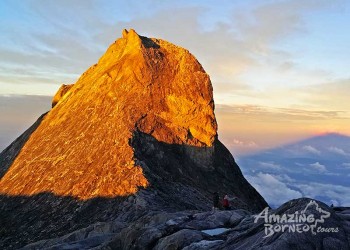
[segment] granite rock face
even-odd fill
[[[118,219],[108,223],[98,223],[59,238],[45,240],[26,246],[25,249],[86,249],[90,247],[96,247],[93,249],[166,249],[207,250],[212,249],[216,250],[225,249],[270,249],[274,250],[287,249],[313,249],[328,250],[349,249],[350,231],[350,208],[331,208],[320,202],[304,198],[290,201],[275,210],[269,210],[267,215],[302,214],[313,215],[315,219],[320,219],[322,215],[327,214],[327,217],[317,223],[313,222],[297,222],[288,224],[306,224],[310,226],[316,225],[314,235],[311,230],[296,232],[286,230],[269,235],[270,231],[265,232],[264,219],[256,219],[257,214],[252,214],[244,210],[201,212],[195,211],[186,211],[171,213],[160,212],[143,216],[130,224],[123,223]],[[318,227],[336,230],[334,232],[326,231],[317,232]],[[316,202],[317,206],[309,206],[310,202]],[[272,226],[278,225],[275,221]]]
[[[87,199],[100,196],[111,197],[136,193],[139,187],[146,187],[150,184],[144,176],[142,168],[135,161],[134,148],[129,144],[136,130],[150,135],[160,142],[198,147],[212,147],[217,135],[217,127],[214,112],[212,87],[209,77],[195,58],[186,50],[162,40],[144,38],[131,30],[123,32],[124,36],[111,45],[98,63],[87,70],[74,85],[63,85],[55,96],[53,102],[54,107],[43,119],[40,125],[32,134],[0,182],[0,192],[11,195],[31,195],[43,192],[51,192],[56,195],[72,196],[81,199]]]
[[[212,206],[212,193],[216,191],[222,196],[226,194],[237,197],[234,207],[257,212],[267,206],[266,202],[245,179],[231,154],[218,139],[211,80],[198,61],[187,50],[160,39],[148,38],[139,35],[133,30],[123,30],[123,37],[115,41],[97,63],[88,69],[75,84],[62,86],[53,99],[51,110],[0,154],[0,171],[2,175],[0,182],[0,219],[6,220],[7,229],[2,232],[2,247],[9,245],[16,247],[38,240],[63,235],[98,222],[107,222],[118,217],[125,223],[130,223],[153,212],[174,212],[186,210],[210,210]],[[199,238],[201,234],[194,233],[192,238]]]
[[[52,100],[52,109],[61,99],[61,101],[66,97],[63,97],[67,94],[67,96],[70,95],[66,93],[70,92],[69,91],[73,85],[73,84],[68,85],[64,84],[63,84],[56,93]]]

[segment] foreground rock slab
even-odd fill
[[[335,249],[350,249],[349,240],[350,232],[349,228],[350,222],[350,208],[333,209],[320,202],[316,201],[316,206],[308,206],[313,200],[304,198],[290,201],[275,210],[269,210],[269,215],[298,214],[306,213],[318,219],[323,215],[329,213],[329,217],[325,218],[323,222],[319,222],[318,227],[323,228],[337,228],[338,232],[318,232],[314,235],[311,231],[297,232],[276,232],[267,238],[263,219],[256,220],[256,216],[245,210],[219,211],[200,212],[196,211],[185,211],[173,213],[160,212],[143,216],[132,224],[124,224],[118,219],[108,223],[99,223],[59,238],[41,241],[27,246],[23,249],[88,249],[92,246],[96,249],[180,249],[192,250],[213,249],[308,249]],[[315,222],[303,224],[312,226]],[[275,227],[278,223],[272,223]]]

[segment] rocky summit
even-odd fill
[[[254,215],[268,208],[267,203],[243,176],[233,157],[218,138],[211,81],[201,65],[187,50],[160,39],[139,36],[134,30],[124,30],[121,38],[115,41],[97,63],[91,67],[73,84],[63,84],[52,100],[52,109],[40,117],[35,123],[0,154],[0,249],[127,249],[289,249],[347,249],[349,238],[348,209],[342,208],[337,212],[322,203],[309,213],[326,212],[328,220],[325,226],[338,229],[337,233],[323,232],[316,237],[310,234],[297,234],[277,232],[272,237],[264,238],[264,220],[255,221]],[[287,203],[274,212],[281,216],[285,213],[303,213],[310,200],[302,199]],[[219,195],[219,202],[225,194],[232,198],[230,211],[213,210],[213,195],[216,191]]]
[[[123,37],[112,44],[98,62],[86,71],[74,85],[63,85],[53,99],[53,109],[42,119],[41,123],[31,135],[1,180],[0,185],[0,193],[12,195],[31,195],[47,192],[61,196],[71,196],[84,200],[96,197],[111,197],[135,194],[140,187],[146,188],[151,184],[145,175],[146,159],[140,159],[136,144],[144,134],[165,145],[181,145],[188,148],[185,153],[189,154],[197,148],[204,150],[200,157],[192,157],[199,162],[197,166],[204,169],[214,169],[213,157],[217,135],[217,125],[215,120],[212,87],[209,77],[195,58],[186,50],[159,39],[150,39],[140,36],[133,30],[128,31],[124,30]],[[180,168],[176,165],[172,165],[173,170]]]
[[[187,50],[160,39],[142,37],[132,30],[123,30],[122,37],[114,42],[96,64],[92,66],[73,84],[62,85],[54,97],[51,109],[0,154],[0,172],[1,218],[6,226],[1,233],[2,246],[18,247],[37,240],[59,236],[91,224],[122,217],[124,222],[131,222],[152,211],[173,212],[191,209],[200,210],[211,210],[213,193],[226,194],[236,197],[236,207],[252,211],[259,211],[267,205],[263,198],[245,179],[231,154],[218,139],[217,124],[215,116],[212,85],[209,77],[195,57]]]

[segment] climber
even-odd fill
[[[213,195],[213,209],[214,211],[218,209],[219,209],[219,196],[218,192],[214,192]]]
[[[225,210],[229,210],[230,208],[229,202],[229,198],[227,194],[226,194],[223,199],[223,207]]]

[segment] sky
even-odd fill
[[[219,139],[237,156],[245,155],[317,135],[333,132],[350,135],[350,104],[348,96],[350,92],[350,73],[348,69],[350,62],[350,1],[343,0],[293,0],[191,1],[177,1],[145,0],[141,1],[53,0],[1,0],[0,5],[0,105],[0,151],[4,148],[34,122],[40,114],[50,109],[51,99],[62,83],[74,83],[82,73],[97,61],[111,43],[121,36],[122,29],[134,28],[140,35],[161,38],[188,49],[197,58],[211,78],[214,90],[214,97],[219,128]]]

